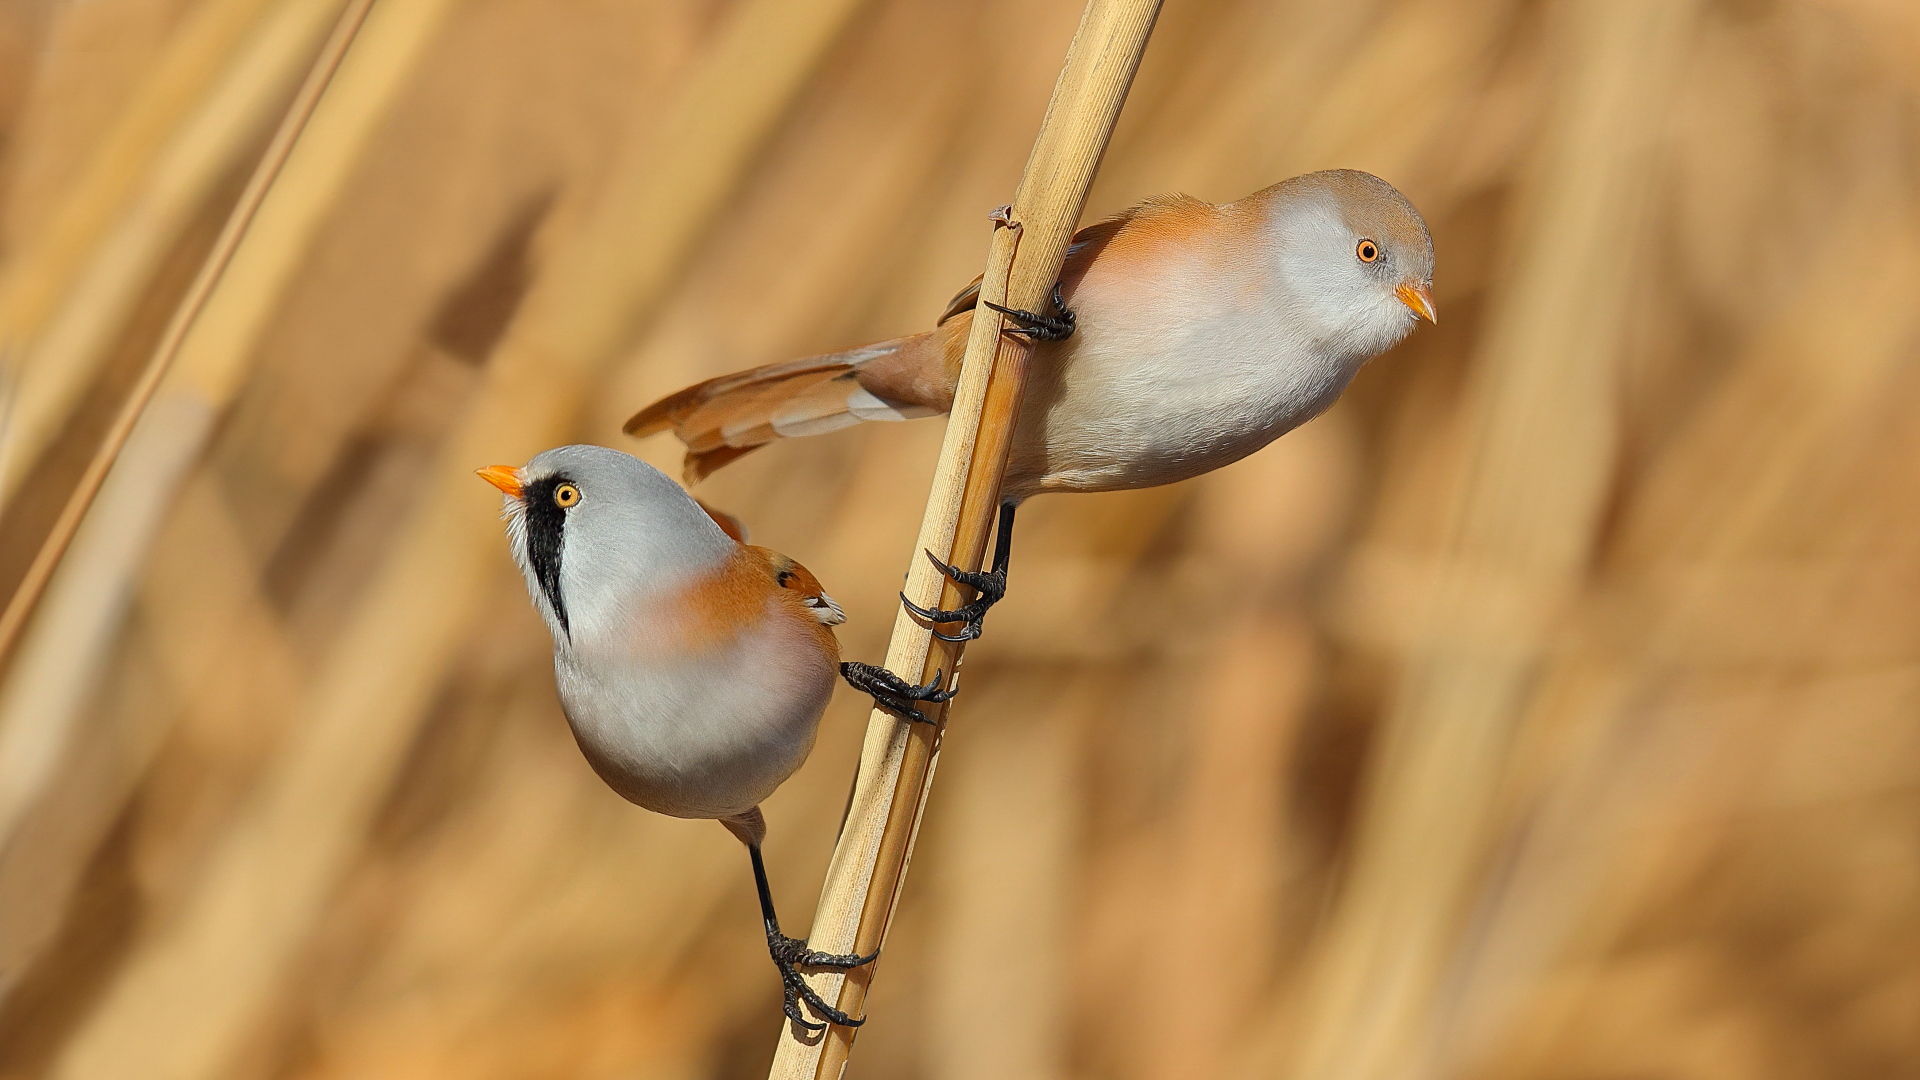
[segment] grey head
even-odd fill
[[[617,631],[645,591],[669,588],[718,565],[738,546],[680,486],[652,466],[618,450],[590,445],[573,445],[542,452],[522,468],[481,470],[482,475],[506,493],[504,508],[512,553],[559,649],[583,635]]]
[[[1419,318],[1438,321],[1431,294],[1435,256],[1430,233],[1421,215],[1399,191],[1381,178],[1356,170],[1331,170],[1294,177],[1253,197],[1271,199],[1271,225],[1279,261],[1278,272],[1300,330],[1341,356],[1364,360],[1385,350],[1407,334]]]

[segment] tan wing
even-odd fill
[[[626,433],[639,437],[671,429],[688,447],[682,476],[692,485],[726,464],[777,438],[820,434],[869,420],[903,420],[949,410],[980,290],[978,278],[954,297],[934,330],[843,352],[797,359],[716,378],[686,388],[639,411],[625,426]],[[1080,280],[1107,245],[1123,235],[1149,243],[1185,234],[1193,214],[1214,211],[1210,205],[1180,196],[1148,201],[1078,232],[1070,245],[1060,280],[1068,304]]]
[[[1150,214],[1160,205],[1172,199],[1162,197],[1130,208],[1078,231],[1069,245],[1060,277],[1063,293],[1068,293],[1109,240],[1143,214]],[[952,298],[937,322],[943,324],[959,315],[972,312],[978,305],[982,276],[977,277]]]
[[[962,314],[970,314],[978,306],[980,290],[984,275],[978,275],[964,288],[953,297],[935,324],[942,325]]]
[[[697,505],[720,527],[723,532],[738,543],[746,544],[748,539],[748,530],[742,521],[733,515],[718,509],[700,500],[695,500]]]

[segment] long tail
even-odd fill
[[[940,395],[950,393],[945,378],[922,378],[944,372],[943,350],[933,331],[842,352],[797,359],[716,378],[686,388],[640,410],[623,429],[638,438],[671,428],[687,447],[683,477],[691,485],[730,462],[777,438],[822,434],[869,420],[902,420],[934,414],[946,407]]]

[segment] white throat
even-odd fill
[[[1416,318],[1392,290],[1370,275],[1354,254],[1355,239],[1330,199],[1304,198],[1281,205],[1271,222],[1282,313],[1304,340],[1329,359],[1355,366],[1393,346],[1411,330]]]

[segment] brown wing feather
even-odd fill
[[[625,425],[625,432],[638,438],[671,428],[688,447],[683,476],[691,484],[763,444],[783,436],[816,434],[867,419],[902,419],[950,409],[981,284],[978,278],[952,300],[933,331],[834,354],[801,358],[716,378],[686,388],[638,411]],[[1150,200],[1079,231],[1070,244],[1061,275],[1062,292],[1070,305],[1075,288],[1102,250],[1118,238],[1149,244],[1184,235],[1193,215],[1217,209],[1196,200],[1175,196]]]
[[[941,325],[961,314],[971,313],[978,305],[980,290],[984,275],[977,275],[967,286],[953,296],[935,324]]]
[[[740,447],[722,446],[715,449],[698,453],[689,451],[684,457],[682,481],[690,486],[697,483],[726,465],[761,447],[757,446]]]
[[[720,510],[700,500],[695,500],[697,505],[720,527],[723,532],[738,543],[745,544],[748,538],[748,532],[743,522],[735,516]]]
[[[1137,217],[1156,208],[1159,204],[1181,198],[1175,196],[1156,199],[1130,208],[1076,232],[1069,246],[1062,269],[1061,278],[1063,292],[1069,291],[1105,244]],[[944,324],[961,314],[972,312],[978,305],[983,274],[953,296],[935,325]]]

